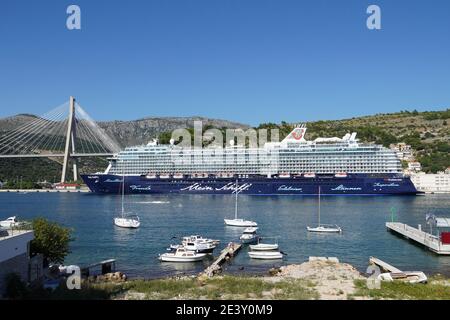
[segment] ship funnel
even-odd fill
[[[352,141],[356,141],[355,140],[357,133],[355,132],[353,132],[350,137],[351,142]]]

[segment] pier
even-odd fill
[[[236,255],[239,250],[240,250],[242,245],[238,243],[230,242],[227,247],[223,249],[217,259],[207,268],[206,268],[202,274],[208,276],[206,277],[211,277],[218,273],[222,270],[221,265],[225,262],[229,260]]]
[[[85,193],[92,192],[87,188],[81,188],[79,189],[0,189],[0,193],[19,193],[23,194],[28,193]]]
[[[402,273],[403,272],[399,269],[375,257],[370,257],[369,259],[369,263],[377,266],[382,270],[388,272],[398,273]]]
[[[388,230],[401,235],[408,239],[410,239],[426,247],[430,250],[438,254],[443,255],[450,255],[450,243],[443,243],[441,238],[438,237],[429,233],[425,232],[420,229],[412,227],[406,224],[397,222],[386,222],[386,226]]]

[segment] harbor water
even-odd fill
[[[196,273],[204,269],[212,259],[197,263],[160,263],[157,254],[164,253],[170,244],[179,242],[180,237],[196,233],[222,241],[215,254],[230,241],[238,241],[243,229],[224,226],[223,218],[234,218],[234,196],[225,195],[126,195],[125,200],[125,211],[140,215],[141,227],[135,230],[117,228],[113,224],[113,218],[120,214],[121,198],[117,195],[101,195],[81,193],[0,193],[0,220],[16,214],[22,221],[41,216],[74,229],[74,240],[71,244],[71,252],[64,263],[83,266],[109,258],[117,258],[117,268],[131,277],[153,278],[171,275]],[[282,264],[303,263],[310,256],[332,256],[356,266],[362,273],[367,269],[369,256],[375,256],[403,270],[420,270],[430,274],[440,273],[450,276],[450,256],[440,256],[386,231],[385,222],[392,219],[391,208],[395,208],[394,220],[416,226],[420,223],[425,231],[428,227],[425,222],[425,213],[433,213],[437,216],[450,217],[450,194],[415,196],[330,196],[321,198],[321,222],[339,224],[343,229],[343,234],[311,234],[306,231],[306,226],[317,224],[318,197],[308,196],[239,196],[239,217],[258,221],[260,235],[268,242],[278,242],[281,250],[286,253],[284,261],[265,261],[251,260],[248,256],[246,246],[226,268],[226,272],[237,273],[265,273],[270,267]]]

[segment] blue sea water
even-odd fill
[[[132,277],[152,278],[170,275],[199,272],[211,261],[182,264],[158,262],[158,254],[166,252],[166,247],[178,241],[172,238],[193,234],[198,234],[223,241],[215,254],[230,241],[238,241],[242,229],[224,226],[223,219],[234,216],[234,197],[227,195],[126,195],[125,200],[125,210],[140,215],[141,226],[138,230],[121,229],[113,226],[113,218],[120,213],[121,196],[74,193],[0,193],[0,219],[15,215],[24,220],[42,216],[72,228],[75,240],[71,244],[71,253],[66,260],[65,264],[87,265],[104,259],[117,258],[117,268]],[[404,270],[421,270],[431,274],[438,273],[450,275],[450,256],[439,256],[426,249],[386,231],[385,222],[391,220],[391,207],[396,209],[395,220],[415,226],[420,223],[426,229],[425,214],[431,212],[438,216],[450,217],[450,195],[400,196],[351,196],[321,197],[321,215],[323,223],[338,223],[343,229],[343,234],[309,234],[305,226],[317,223],[317,198],[304,196],[268,196],[239,196],[239,217],[258,221],[260,235],[264,237],[277,237],[281,250],[287,254],[282,262],[250,260],[246,254],[247,248],[243,249],[227,268],[227,272],[260,273],[275,265],[305,262],[311,256],[334,256],[357,267],[361,271],[365,271],[370,256],[376,256]],[[268,243],[276,239],[267,239]]]

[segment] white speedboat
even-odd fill
[[[307,226],[307,230],[308,232],[327,233],[341,233],[342,231],[341,227],[337,225],[323,224],[321,224],[320,213],[320,204],[321,206],[320,199],[321,189],[319,185],[318,194],[318,225],[314,227]]]
[[[256,227],[249,227],[245,229],[243,233],[240,237],[241,242],[245,244],[247,244],[254,243],[258,241],[259,237],[256,233],[258,228]]]
[[[237,218],[238,208],[238,201],[237,203],[238,197],[238,180],[236,180],[235,201],[235,215],[234,219],[224,219],[224,221],[227,226],[242,227],[257,227],[257,223],[253,221],[241,219]]]
[[[184,248],[178,248],[175,252],[165,253],[160,255],[159,258],[160,261],[169,262],[193,262],[200,261],[204,259],[206,255],[206,253],[198,253],[194,251],[190,251]]]
[[[283,254],[281,252],[275,251],[252,251],[248,252],[249,257],[255,259],[263,259],[268,260],[277,259],[281,259],[283,258]]]
[[[11,216],[13,217],[8,217],[6,220],[0,221],[0,226],[5,228],[9,228],[14,227],[19,225],[19,223],[16,216]]]
[[[114,219],[114,223],[117,227],[126,228],[139,228],[140,224],[140,220],[138,216],[136,215],[125,215],[124,210],[124,197],[125,181],[125,177],[126,176],[122,175],[122,185],[121,206],[121,216],[119,217],[115,217]]]
[[[258,243],[258,244],[249,246],[251,250],[256,251],[265,251],[276,250],[279,248],[278,244],[274,244]]]

